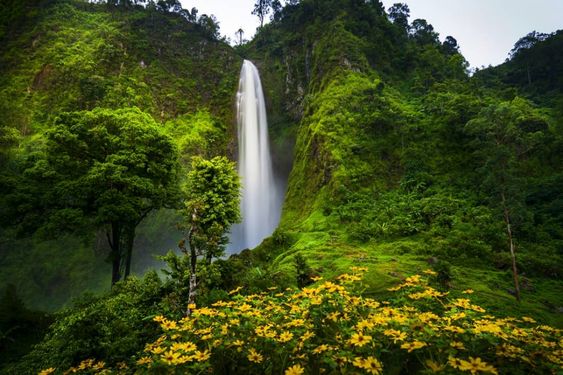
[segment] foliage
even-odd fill
[[[240,182],[233,163],[224,157],[216,157],[210,160],[206,160],[200,157],[193,157],[192,166],[187,178],[186,196],[183,213],[185,220],[185,226],[191,237],[189,245],[197,250],[199,255],[204,255],[206,259],[210,259],[221,256],[228,241],[226,234],[232,224],[240,221]]]
[[[130,356],[143,349],[143,342],[154,340],[159,333],[146,317],[160,310],[158,305],[163,293],[163,286],[155,272],[148,272],[142,280],[132,277],[115,285],[111,292],[101,297],[86,296],[75,302],[75,306],[59,312],[55,323],[51,326],[45,338],[10,371],[14,373],[36,373],[42,368],[70,366],[74,363],[94,354],[103,358],[107,364],[115,365],[122,361],[127,361]]]
[[[45,156],[38,159],[23,173],[40,192],[31,191],[32,199],[36,199],[35,204],[28,209],[29,201],[20,198],[21,193],[17,190],[13,193],[16,210],[24,213],[20,219],[20,226],[38,225],[45,234],[53,236],[60,232],[88,226],[105,230],[111,250],[110,259],[113,263],[112,284],[130,273],[131,255],[136,227],[150,211],[169,205],[174,205],[178,198],[178,175],[177,152],[170,138],[161,132],[152,118],[138,109],[116,110],[96,109],[88,112],[62,113],[46,136]],[[24,194],[30,192],[26,186]]]
[[[26,303],[34,308],[55,310],[84,291],[100,291],[110,285],[103,262],[109,251],[104,232],[82,231],[80,237],[58,236],[56,241],[47,241],[36,234],[31,238],[17,239],[7,225],[25,216],[20,212],[13,212],[4,198],[18,189],[21,207],[34,205],[43,194],[45,182],[37,185],[21,174],[41,156],[36,152],[44,146],[46,131],[52,128],[56,116],[64,112],[90,111],[97,107],[112,110],[124,109],[137,106],[152,117],[161,131],[181,141],[182,160],[187,160],[198,152],[208,157],[227,154],[232,147],[227,126],[233,117],[232,99],[236,91],[241,60],[227,44],[215,38],[206,26],[218,28],[206,20],[199,25],[196,10],[189,12],[167,13],[150,2],[146,8],[127,2],[119,2],[121,6],[110,6],[81,0],[49,1],[3,1],[0,8],[0,69],[0,187],[2,261],[0,284],[13,283],[21,286],[20,294]],[[132,261],[131,272],[143,273],[153,263],[152,253],[164,254],[178,238],[171,216],[159,211],[152,214],[137,228],[134,252],[138,255]],[[37,221],[31,218],[23,232],[32,232],[37,226]],[[181,138],[186,132],[194,140]]]
[[[339,372],[359,371],[363,373],[444,371],[453,372],[524,374],[557,371],[561,366],[561,331],[546,325],[538,325],[532,317],[496,318],[470,300],[471,289],[458,296],[451,296],[433,289],[424,277],[416,275],[406,278],[403,283],[391,289],[398,292],[388,301],[381,302],[360,295],[362,275],[368,268],[353,268],[352,272],[299,291],[270,289],[258,294],[240,295],[240,288],[230,292],[231,298],[195,310],[192,316],[178,321],[159,315],[154,318],[163,332],[155,341],[147,343],[144,352],[130,361],[130,367],[119,370],[128,373],[154,373],[163,371],[231,373],[272,373],[299,374],[318,371]],[[88,358],[68,370],[88,372],[102,369],[104,364]]]
[[[303,288],[313,283],[313,271],[309,265],[306,260],[301,254],[297,254],[294,259],[294,264],[296,273],[297,285],[299,288]]]
[[[36,311],[31,310],[25,306],[21,298],[18,296],[16,288],[13,284],[8,284],[3,295],[0,299],[0,364],[0,369],[12,361],[20,358],[30,350],[32,345],[36,344],[41,340],[52,320],[49,315]]]

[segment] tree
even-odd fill
[[[239,43],[237,44],[242,45],[243,41],[243,38],[244,32],[242,28],[239,28],[235,34],[236,35],[237,35],[239,42]]]
[[[201,28],[210,38],[214,39],[218,39],[220,34],[219,33],[220,28],[219,23],[214,15],[210,15],[202,14],[199,18],[197,23]]]
[[[260,22],[260,27],[263,27],[263,23],[266,16],[269,12],[272,5],[272,0],[256,0],[253,11],[252,10],[251,14],[255,15],[259,18]]]
[[[412,23],[410,31],[410,35],[421,45],[430,44],[434,44],[438,42],[438,34],[434,30],[433,26],[427,23],[427,21],[423,19],[415,19]]]
[[[447,36],[442,44],[442,47],[444,51],[447,55],[453,55],[459,53],[459,48],[457,40],[453,37],[451,36]]]
[[[272,14],[270,20],[273,21],[278,21],[281,19],[282,9],[283,7],[280,1],[281,0],[272,0],[271,4]]]
[[[401,3],[396,3],[388,9],[388,13],[389,17],[393,23],[399,26],[405,30],[408,30],[409,26],[408,25],[408,19],[410,16],[410,10],[407,4]]]
[[[524,52],[525,52],[533,47],[539,42],[546,40],[550,35],[550,34],[539,33],[533,30],[532,32],[521,38],[517,41],[512,49],[509,53],[509,58],[514,59],[515,57],[525,55]],[[524,56],[525,63],[526,67],[526,74],[528,85],[532,85],[532,78],[530,66],[530,60],[532,60],[536,57]]]
[[[198,258],[202,256],[205,263],[210,265],[212,258],[222,256],[228,240],[226,235],[232,224],[240,222],[240,182],[233,163],[224,157],[216,157],[210,160],[206,160],[200,157],[195,157],[192,161],[191,170],[188,175],[187,186],[184,207],[182,211],[184,219],[181,227],[185,232],[185,238],[180,244],[180,248],[189,257],[190,271],[188,306],[187,315],[191,311],[190,307],[195,301],[198,282],[196,274]]]
[[[532,31],[525,36],[519,39],[509,53],[510,58],[513,58],[522,51],[532,48],[537,43],[547,39],[551,34],[540,33],[535,31]]]
[[[512,263],[512,271],[516,298],[520,302],[520,292],[516,262],[516,250],[515,237],[517,233],[519,218],[524,216],[525,207],[523,165],[532,152],[541,142],[547,129],[547,124],[541,115],[525,100],[517,97],[513,101],[494,104],[482,110],[477,117],[466,124],[465,131],[473,137],[473,146],[475,150],[475,154],[481,165],[478,170],[481,174],[481,188],[491,200],[491,204],[500,208],[505,226]]]
[[[64,113],[57,118],[53,127],[46,134],[46,146],[43,156],[38,158],[24,173],[30,183],[37,186],[20,204],[20,213],[23,209],[31,221],[37,221],[41,232],[51,237],[62,231],[70,231],[87,228],[104,230],[110,247],[109,259],[112,264],[112,285],[130,274],[132,253],[136,227],[151,210],[175,206],[179,196],[178,181],[178,155],[175,145],[169,137],[161,132],[153,118],[136,108],[119,110],[97,109],[91,111]]]

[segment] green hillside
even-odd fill
[[[559,325],[562,320],[555,307],[560,305],[561,284],[557,281],[561,267],[561,117],[557,107],[550,106],[561,94],[546,89],[540,98],[515,82],[486,81],[484,77],[502,73],[513,77],[521,66],[517,57],[503,65],[469,78],[464,72],[467,64],[455,48],[440,42],[430,26],[420,21],[411,23],[424,26],[407,33],[402,25],[388,21],[380,6],[348,2],[305,3],[284,9],[279,20],[265,27],[245,52],[262,63],[270,86],[276,87],[272,110],[283,113],[296,108],[296,117],[284,119],[296,130],[295,158],[280,227],[271,241],[247,256],[259,267],[292,280],[294,256],[303,254],[317,271],[335,275],[358,263],[372,264],[371,293],[385,296],[386,288],[406,274],[434,264],[450,269],[452,287],[462,290],[469,287],[482,291],[484,303],[521,313],[532,311]],[[512,219],[511,225],[518,250],[517,264],[523,278],[523,303],[515,302],[502,200],[503,193]],[[548,56],[560,33],[522,53]],[[538,75],[538,86],[554,79]],[[379,55],[373,52],[387,41]]]
[[[31,307],[51,310],[59,308],[72,297],[77,297],[86,290],[106,290],[110,282],[109,265],[103,261],[109,252],[104,234],[91,232],[81,238],[66,234],[55,241],[48,237],[30,236],[36,231],[33,215],[26,206],[29,202],[25,185],[43,182],[22,178],[22,171],[28,168],[37,153],[41,153],[44,140],[43,132],[51,128],[58,115],[70,111],[89,111],[95,108],[115,109],[137,107],[151,116],[165,131],[176,139],[178,146],[187,156],[197,154],[214,155],[232,153],[233,110],[232,98],[236,92],[238,70],[242,61],[228,45],[218,39],[214,23],[209,25],[204,17],[192,23],[179,14],[137,7],[125,9],[76,1],[18,1],[6,5],[3,38],[0,49],[0,125],[2,140],[2,184],[2,205],[7,211],[2,232],[2,264],[1,285],[10,283],[18,286],[18,292]],[[174,227],[174,213],[160,212],[152,214],[142,225],[137,237],[133,269],[141,274],[148,265],[156,265],[153,254],[162,254],[175,247],[180,237]]]
[[[149,1],[13,0],[0,7],[0,243],[0,286],[6,290],[0,304],[0,372],[11,374],[80,372],[89,373],[431,373],[465,373],[540,374],[561,372],[563,233],[563,115],[561,30],[548,35],[532,33],[519,40],[506,63],[471,74],[454,37],[443,38],[426,20],[410,20],[407,8],[397,4],[387,11],[379,1],[341,0],[269,2],[273,18],[248,42],[232,48],[221,38],[215,18],[182,9],[178,1]],[[288,180],[279,228],[257,248],[222,258],[228,229],[238,216],[233,165],[219,155],[234,160],[237,152],[235,98],[242,59],[252,60],[259,68],[266,97],[276,172]]]

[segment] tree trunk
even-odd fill
[[[518,302],[520,302],[520,292],[518,276],[516,262],[514,241],[513,240],[510,219],[509,211],[506,205],[506,201],[504,192],[501,193],[504,220],[506,225],[512,262],[512,270],[515,289],[515,296]]]
[[[134,243],[135,233],[135,226],[130,226],[132,227],[127,227],[125,235],[125,241],[124,245],[125,255],[126,256],[125,261],[125,269],[124,278],[126,278],[130,275],[131,265],[132,252]]]
[[[111,241],[108,235],[108,240],[111,250],[110,256],[112,263],[112,280],[111,282],[112,286],[120,280],[121,276],[120,268],[121,262],[121,231],[118,223],[111,223]]]
[[[197,252],[191,240],[191,235],[189,239],[190,253],[190,273],[189,284],[188,305],[186,315],[187,316],[191,315],[191,310],[190,306],[195,303],[195,299],[197,291],[197,278],[196,274],[197,266],[196,268],[197,262]]]

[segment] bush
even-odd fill
[[[163,331],[159,338],[147,344],[143,354],[136,356],[133,368],[119,370],[128,373],[200,373],[205,372],[259,374],[345,373],[360,372],[375,374],[428,372],[433,371],[504,374],[540,374],[557,372],[563,364],[561,353],[561,330],[538,324],[531,318],[497,318],[486,313],[484,309],[472,303],[468,296],[472,290],[463,291],[463,296],[452,296],[432,288],[423,276],[414,275],[390,290],[396,292],[395,297],[387,303],[360,296],[362,274],[368,268],[353,268],[352,273],[339,276],[335,282],[326,281],[309,288],[282,291],[272,288],[258,294],[240,295],[240,288],[232,291],[230,300],[216,302],[212,306],[194,309],[193,315],[178,321],[159,316],[154,318]],[[98,363],[91,359],[68,370],[90,372]],[[435,275],[434,271],[426,270],[426,274]]]
[[[43,341],[36,346],[29,354],[25,356],[14,370],[15,374],[35,373],[42,368],[70,366],[92,356],[103,358],[108,365],[115,365],[128,359],[143,348],[145,342],[152,340],[158,336],[157,328],[147,319],[163,309],[158,305],[163,293],[161,282],[155,272],[150,272],[142,280],[132,277],[115,285],[111,293],[104,297],[85,297],[73,307],[59,314],[58,319],[50,328]]]

